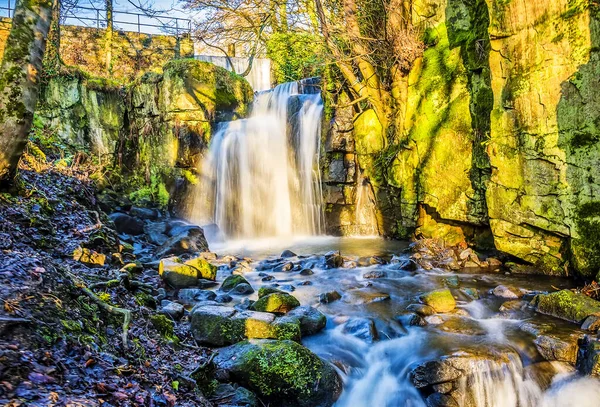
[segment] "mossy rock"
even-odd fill
[[[315,308],[310,306],[300,306],[287,313],[285,318],[295,318],[299,320],[301,332],[302,336],[306,336],[316,334],[326,327],[327,320],[326,316],[321,312]]]
[[[284,314],[290,311],[295,308],[300,306],[300,302],[293,296],[286,293],[275,293],[269,294],[261,298],[253,304],[253,308],[257,311]]]
[[[258,298],[261,298],[270,294],[277,293],[282,293],[284,292],[274,287],[270,287],[262,286],[264,287],[260,287],[258,291]]]
[[[248,311],[239,312],[230,307],[207,305],[199,305],[191,311],[191,330],[196,340],[201,343],[212,346],[222,346],[237,343],[247,338],[291,340],[299,341],[301,339],[300,320],[293,318],[277,318],[271,313]]]
[[[106,259],[105,255],[86,248],[79,247],[73,251],[73,259],[80,262],[90,266],[104,266]]]
[[[220,350],[213,361],[219,370],[226,371],[233,380],[257,393],[262,398],[269,401],[273,401],[280,405],[307,407],[330,406],[335,402],[341,393],[342,383],[340,378],[334,368],[303,346],[293,341],[255,340],[242,342]]]
[[[600,302],[582,294],[576,293],[570,290],[563,290],[553,293],[536,296],[533,302],[537,307],[536,309],[538,312],[576,323],[580,324],[584,319],[590,315],[595,314],[600,312]]]
[[[241,284],[246,284],[250,285],[248,281],[243,277],[239,275],[231,275],[226,278],[223,282],[220,288],[221,291],[231,291],[237,286]]]
[[[450,290],[448,289],[440,289],[421,295],[420,299],[423,303],[433,308],[436,312],[440,313],[449,312],[455,309],[456,305],[456,302]]]
[[[215,281],[217,273],[217,267],[213,265],[203,258],[199,257],[193,259],[187,260],[184,264],[191,266],[197,269],[200,273],[200,277],[208,280]]]
[[[194,267],[187,264],[182,263],[178,257],[172,257],[170,258],[162,259],[159,264],[159,274],[163,279],[166,282],[171,286],[175,288],[183,288],[195,286],[198,284],[198,279],[202,278],[201,271]]]

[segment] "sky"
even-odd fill
[[[133,4],[151,5],[154,10],[162,11],[161,18],[152,18],[144,16],[140,16],[139,21],[141,25],[140,30],[146,33],[156,34],[165,32],[161,28],[145,26],[142,24],[153,25],[160,25],[175,26],[174,18],[189,18],[193,16],[193,13],[183,10],[182,3],[176,0],[114,0],[113,8],[114,12],[115,28],[130,31],[138,31],[138,17],[134,15],[120,14],[119,11],[124,12],[141,13]],[[67,19],[66,23],[74,25],[84,25],[97,26],[97,12],[90,10],[74,9],[72,16]],[[103,0],[80,0],[79,5],[83,7],[103,9]],[[0,0],[0,16],[7,17],[8,13],[8,3],[14,8],[15,0]],[[187,22],[181,20],[179,26],[187,27]],[[100,20],[102,20],[104,13],[100,12]]]

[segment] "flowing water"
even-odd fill
[[[322,231],[321,190],[320,173],[318,169],[321,120],[323,107],[320,94],[298,95],[298,83],[281,84],[272,91],[258,94],[253,105],[253,110],[250,118],[221,124],[212,140],[208,158],[204,161],[203,178],[198,190],[209,195],[199,199],[194,212],[193,220],[201,224],[214,223],[218,225],[221,232],[230,238],[287,237],[302,235],[317,235]]]
[[[489,291],[500,284],[511,285],[535,291],[545,291],[570,287],[571,281],[557,278],[461,272],[455,273],[439,270],[404,271],[395,263],[343,269],[323,269],[321,255],[330,250],[339,250],[349,258],[377,255],[389,260],[393,254],[396,260],[409,258],[404,252],[407,243],[371,238],[349,238],[315,237],[307,239],[278,239],[238,241],[214,246],[217,252],[251,257],[256,267],[263,260],[275,260],[274,254],[289,248],[300,256],[289,261],[312,268],[314,275],[306,276],[296,272],[266,272],[276,279],[264,283],[264,272],[254,271],[243,274],[254,287],[275,284],[281,289],[293,292],[303,305],[315,306],[328,317],[327,328],[319,334],[303,339],[304,345],[336,366],[344,379],[344,391],[335,406],[342,407],[363,407],[426,406],[425,395],[419,392],[411,380],[411,370],[425,361],[465,357],[468,374],[456,382],[454,396],[460,406],[497,407],[554,407],[565,406],[590,407],[600,405],[600,380],[577,376],[572,367],[562,362],[547,362],[538,354],[533,342],[536,338],[524,329],[524,324],[531,326],[553,325],[555,330],[577,331],[578,326],[535,313],[531,308],[500,310],[501,305],[507,301],[493,296]],[[411,326],[407,305],[418,302],[419,294],[446,286],[448,281],[456,277],[458,287],[452,289],[458,300],[458,311],[431,317],[427,326]],[[343,294],[342,299],[328,304],[319,303],[319,293],[335,290]],[[366,321],[374,327],[371,333],[349,329],[355,321]],[[375,271],[385,272],[384,278],[366,279],[363,274]],[[479,298],[473,300],[464,293],[478,291]],[[371,302],[372,298],[389,294],[389,299]]]

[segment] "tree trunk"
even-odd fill
[[[16,5],[11,31],[7,40],[4,55],[0,69],[0,182],[4,183],[10,180],[16,171],[18,163],[26,144],[38,98],[40,78],[47,37],[50,27],[52,15],[52,0],[19,0]]]
[[[61,37],[60,28],[60,20],[61,0],[54,0],[52,8],[52,18],[50,28],[47,39],[46,50],[43,61],[44,71],[46,73],[56,72],[62,64],[62,61],[60,55],[60,41]]]
[[[112,52],[113,26],[113,0],[106,0],[106,24],[107,22],[105,37],[105,44],[106,66],[106,73],[110,76],[112,69]]]

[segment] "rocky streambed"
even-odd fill
[[[204,252],[198,257],[179,247],[166,249],[172,240],[158,252],[176,254],[154,263],[167,287],[160,298],[159,312],[189,327],[195,341],[216,351],[201,375],[212,383],[213,389],[242,389],[273,405],[329,406],[399,406],[530,406],[599,405],[600,344],[596,336],[600,322],[600,303],[572,290],[571,280],[515,273],[521,269],[492,257],[482,256],[467,248],[446,248],[428,240],[411,245],[374,239],[311,238],[292,242],[255,241],[213,245],[218,253]],[[195,243],[190,246],[201,247],[204,243]]]

